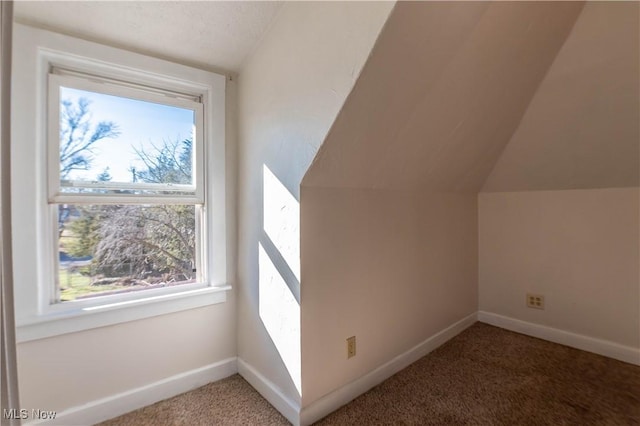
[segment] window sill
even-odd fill
[[[119,302],[103,305],[66,310],[62,312],[45,314],[24,321],[16,327],[16,334],[17,342],[20,343],[52,337],[64,334],[73,333],[116,324],[153,317],[225,302],[227,291],[231,290],[231,285],[224,285],[150,297]]]

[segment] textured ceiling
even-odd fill
[[[584,4],[576,2],[399,2],[389,18],[355,86],[303,181],[303,185],[310,186],[473,192],[479,191],[518,125],[539,85],[571,30]]]
[[[18,21],[94,41],[167,59],[223,72],[238,72],[243,61],[255,48],[279,10],[282,2],[230,2],[220,1],[198,2],[182,1],[160,2],[138,1],[44,1],[40,2],[18,1],[15,5],[15,16]]]

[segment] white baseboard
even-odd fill
[[[640,365],[640,349],[622,345],[609,341],[595,338],[520,320],[484,311],[478,311],[478,321],[534,337],[546,340],[582,350],[594,353],[636,365]]]
[[[473,313],[434,335],[402,354],[398,356],[367,374],[344,386],[322,397],[303,409],[300,415],[300,425],[306,426],[324,417],[367,391],[434,350],[476,322],[477,314]]]
[[[309,425],[334,411],[408,366],[443,344],[473,324],[476,320],[509,330],[605,356],[640,366],[640,349],[635,348],[558,329],[527,322],[488,312],[480,311],[462,319],[367,374],[328,394],[301,410],[300,403],[292,400],[253,367],[240,358],[232,357],[204,367],[176,375],[148,385],[65,410],[57,414],[56,419],[29,422],[24,425],[46,424],[51,425],[83,425],[94,424],[152,404],[235,374],[239,373],[266,399],[295,426]]]
[[[91,425],[126,413],[197,388],[232,375],[237,372],[236,356],[200,368],[189,371],[134,389],[98,400],[57,413],[55,420],[36,421],[25,424],[27,425],[45,424],[50,425]]]
[[[292,400],[281,391],[276,385],[261,374],[252,366],[242,359],[238,357],[237,361],[238,373],[253,387],[276,409],[295,426],[299,426],[300,403]]]

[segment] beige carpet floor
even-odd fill
[[[340,409],[321,420],[318,425],[580,425],[640,425],[640,367],[511,332],[480,323],[476,323],[446,344]],[[287,421],[237,374],[229,378],[107,421],[101,426],[132,425],[287,425]]]

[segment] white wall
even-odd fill
[[[300,182],[359,74],[380,30],[393,6],[390,2],[369,3],[365,2],[294,2],[286,3],[254,55],[244,64],[239,76],[239,181],[238,350],[239,356],[283,392],[286,397],[298,405],[300,398],[299,271],[295,260],[299,255],[299,233],[296,227]],[[263,209],[276,199],[285,205],[291,221],[279,221],[278,237],[266,236]],[[286,312],[277,306],[278,300],[269,300],[275,316],[270,319],[261,318],[260,285],[280,285],[282,300],[292,311]],[[271,250],[269,240],[286,238],[286,253]],[[278,193],[278,197],[262,196],[266,184]],[[284,205],[269,211],[279,212]],[[275,246],[283,248],[277,240]]]
[[[477,310],[477,227],[476,194],[430,193],[377,190],[302,187],[302,231],[303,251],[302,264],[303,398],[304,406],[370,372]],[[356,335],[357,355],[349,360],[346,355],[346,338]]]
[[[361,75],[303,181],[301,198],[302,260],[302,406],[312,414],[327,401],[337,401],[353,383],[469,316],[477,310],[477,193],[515,128],[583,6],[579,3],[515,3],[400,2],[388,20]],[[347,360],[345,339],[355,334],[358,354]]]
[[[636,348],[640,348],[640,233],[639,188],[634,188],[485,193],[479,194],[479,306],[480,310],[563,330]],[[525,296],[527,292],[545,295],[545,310],[538,310],[525,307]]]
[[[230,292],[226,303],[127,323],[18,344],[18,369],[21,404],[24,409],[37,408],[60,411],[131,390],[235,356],[235,313],[234,298]]]
[[[640,290],[638,189],[640,172],[640,101],[639,94],[640,38],[640,5],[636,2],[587,2],[532,99],[519,125],[488,178],[479,196],[480,268],[480,310],[635,348],[640,345]],[[528,291],[546,295],[546,309],[542,311],[525,308],[525,295]]]
[[[236,356],[236,296],[233,290],[227,292],[227,300],[223,303],[120,324],[19,343],[17,347],[18,359],[18,374],[22,409],[40,408],[59,412],[109,397]],[[235,220],[235,169],[228,166],[226,183],[227,207],[227,271],[236,271]],[[234,164],[236,160],[236,84],[227,81],[226,92],[226,150],[227,164]],[[14,219],[17,211],[23,223],[30,223],[30,214],[35,214],[35,195],[14,191],[13,201]],[[31,256],[26,255],[14,259],[15,284],[31,281],[34,268]],[[28,174],[33,174],[33,148],[29,144],[27,152],[13,153],[14,167]],[[35,226],[19,226],[21,240],[13,242],[24,252],[24,246]],[[36,95],[26,92],[17,111],[25,112],[23,104],[33,104]]]

